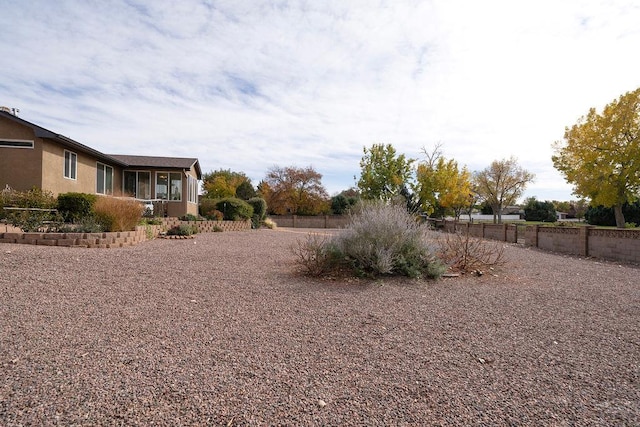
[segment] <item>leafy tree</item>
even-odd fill
[[[557,219],[556,210],[553,203],[548,201],[538,201],[535,197],[531,197],[526,201],[524,209],[525,215],[525,219],[528,221],[532,221],[555,222]]]
[[[628,92],[606,106],[600,114],[592,107],[586,116],[581,117],[574,126],[565,128],[564,142],[556,141],[554,145],[555,154],[552,158],[554,167],[562,173],[568,182],[574,185],[574,193],[590,199],[593,206],[601,205],[614,208],[616,227],[624,227],[625,219],[622,208],[625,203],[631,203],[638,199],[640,192],[640,131],[640,87],[632,92]]]
[[[491,206],[494,218],[494,223],[502,223],[501,213],[502,209],[506,206],[514,204],[522,194],[528,183],[533,181],[534,175],[530,173],[518,165],[516,158],[512,157],[498,161],[493,161],[490,166],[483,170],[474,174],[473,178],[477,193],[481,198]]]
[[[589,206],[584,215],[586,222],[592,225],[605,226],[615,226],[616,222],[614,210],[612,207],[606,207],[602,205],[597,206]],[[633,203],[625,203],[622,208],[623,214],[630,223],[640,224],[640,200]]]
[[[463,208],[468,207],[471,202],[472,192],[470,174],[464,166],[461,170],[456,161],[452,159],[447,160],[441,155],[440,146],[438,144],[432,152],[428,153],[423,149],[427,157],[426,161],[418,165],[416,175],[418,184],[420,199],[423,205],[423,209],[430,215],[438,212],[443,216],[448,212],[459,218]]]
[[[368,199],[389,201],[396,196],[400,195],[401,189],[408,184],[412,174],[412,165],[415,160],[406,158],[404,154],[398,155],[394,147],[390,144],[373,144],[370,149],[364,148],[364,154],[360,162],[361,174],[360,178],[357,184],[363,199]]]
[[[325,213],[329,211],[328,195],[321,181],[322,175],[316,171],[310,166],[305,168],[289,167],[282,168],[274,165],[268,172],[266,178],[259,184],[259,190],[262,196],[266,201],[270,213],[275,214],[314,215]]]
[[[247,180],[241,182],[236,189],[235,194],[236,197],[242,200],[249,200],[256,197],[256,191],[248,178]]]
[[[234,172],[230,170],[226,170],[220,169],[203,175],[203,197],[215,199],[230,197],[236,197],[237,190],[245,181],[252,188],[250,180],[243,172]],[[246,188],[242,191],[246,191]]]

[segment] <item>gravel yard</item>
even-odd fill
[[[385,425],[640,426],[640,268],[542,252],[514,245],[507,248],[508,266],[490,275],[425,281],[399,279],[331,281],[307,278],[298,274],[289,246],[306,235],[304,230],[283,229],[202,234],[191,240],[155,240],[133,247],[117,249],[64,248],[9,244],[0,244],[0,425],[252,425]]]

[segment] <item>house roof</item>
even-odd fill
[[[197,158],[165,157],[132,155],[121,155],[111,154],[109,156],[126,164],[129,168],[144,167],[190,170],[191,166],[195,168],[198,178],[201,179],[201,172],[199,162]]]
[[[127,165],[121,161],[99,151],[78,142],[61,134],[56,133],[37,125],[5,111],[0,110],[0,116],[21,124],[30,128],[33,130],[36,137],[50,139],[55,141],[66,147],[71,148],[75,151],[81,151],[92,155],[101,160],[119,165],[119,166],[126,167]]]
[[[34,131],[36,137],[51,139],[67,147],[90,154],[101,160],[126,168],[160,168],[188,170],[193,166],[195,169],[198,179],[202,179],[202,174],[198,159],[194,158],[161,157],[153,156],[121,155],[112,155],[106,154],[71,139],[63,135],[55,133],[51,131],[21,118],[10,113],[0,109],[0,117],[4,117],[29,127]]]

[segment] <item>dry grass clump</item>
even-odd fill
[[[133,230],[140,221],[144,212],[144,208],[142,204],[134,200],[121,198],[109,197],[99,197],[93,208],[96,219],[100,224],[104,231],[112,232]]]
[[[502,242],[485,240],[471,236],[467,233],[443,233],[440,242],[440,249],[438,255],[443,262],[447,264],[451,270],[462,273],[473,272],[480,274],[487,268],[494,268],[505,264],[504,253],[505,246]]]

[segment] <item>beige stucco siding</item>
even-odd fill
[[[42,169],[42,139],[36,138],[32,129],[25,127],[7,119],[0,117],[0,135],[2,139],[23,140],[34,141],[34,148],[8,148],[0,147],[0,189],[3,189],[7,185],[16,190],[21,191],[25,191],[35,187],[41,188],[42,184],[42,177],[40,172]]]

